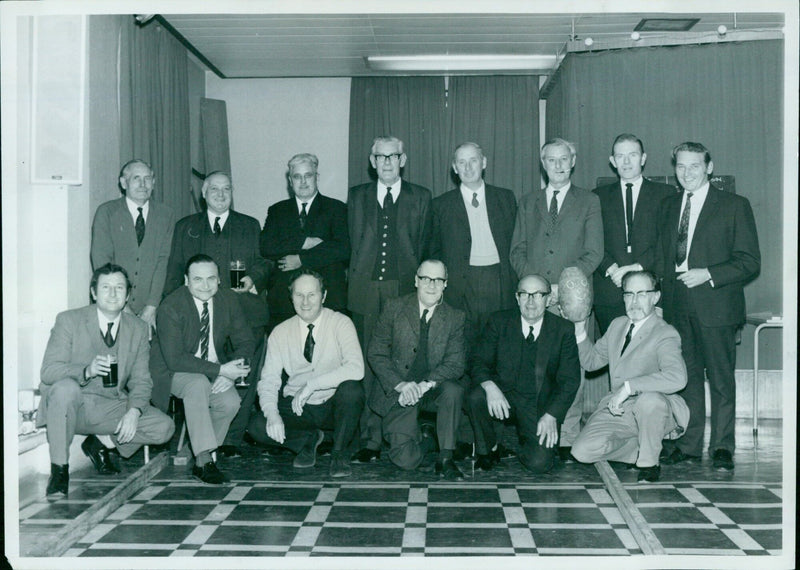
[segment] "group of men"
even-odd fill
[[[706,375],[710,385],[712,416],[709,449],[715,468],[733,470],[735,389],[735,333],[744,320],[744,285],[757,276],[761,264],[756,229],[748,200],[708,184],[714,166],[706,147],[689,141],[675,147],[671,156],[682,191],[642,178],[646,157],[642,142],[632,134],[616,137],[610,158],[620,181],[590,192],[570,183],[577,155],[573,143],[555,138],[542,145],[540,158],[548,186],[516,200],[513,192],[484,183],[487,159],[478,143],[467,142],[456,147],[451,165],[461,185],[433,200],[430,191],[400,178],[407,159],[401,139],[376,137],[369,158],[378,180],[349,189],[347,204],[318,193],[318,157],[304,153],[290,158],[287,175],[292,197],[270,206],[265,224],[231,209],[233,188],[229,174],[212,172],[201,187],[206,209],[174,223],[170,211],[151,199],[155,178],[148,164],[134,159],[121,168],[122,197],[99,206],[92,229],[92,306],[59,314],[42,365],[41,425],[46,423],[52,463],[47,495],[54,498],[68,493],[68,449],[74,433],[91,434],[81,447],[100,472],[118,472],[115,449],[126,458],[142,444],[167,442],[175,429],[166,412],[170,395],[182,400],[197,479],[213,485],[227,481],[215,457],[234,453],[246,430],[254,440],[289,447],[298,470],[313,467],[326,431],[332,432],[331,477],[349,476],[352,464],[376,461],[388,443],[388,459],[403,469],[431,469],[450,481],[464,478],[454,459],[463,410],[473,430],[477,470],[490,470],[512,453],[501,444],[503,421],[517,424],[519,462],[535,473],[547,472],[559,458],[589,462],[606,459],[637,465],[640,480],[658,481],[660,466],[702,458]],[[560,315],[559,302],[575,291],[557,291],[559,275],[572,266],[594,280],[594,309],[601,336],[593,343],[594,320],[571,322]],[[608,366],[610,391],[581,430],[583,372]],[[106,385],[111,353],[118,358],[119,382],[111,388]],[[252,379],[241,403],[233,382],[248,375]],[[245,276],[232,284],[231,261],[242,264]],[[419,413],[435,413],[430,424]]]

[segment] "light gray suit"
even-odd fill
[[[624,353],[620,354],[630,322],[629,317],[619,317],[612,322],[606,334],[593,345],[588,338],[578,344],[581,365],[587,370],[596,370],[608,364],[612,393],[627,381],[633,393],[622,405],[624,412],[619,416],[612,415],[606,407],[612,394],[603,398],[572,446],[572,454],[581,462],[595,462],[603,459],[634,463],[640,467],[649,467],[657,464],[664,437],[674,438],[682,434],[688,423],[689,411],[683,399],[676,393],[686,385],[687,377],[686,367],[681,354],[681,340],[676,330],[656,314],[652,314],[635,333]]]

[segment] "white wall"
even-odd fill
[[[226,101],[235,205],[236,210],[255,217],[262,226],[269,206],[288,197],[285,173],[288,160],[295,154],[307,151],[319,157],[320,193],[345,201],[347,194],[350,78],[266,79],[220,79],[210,72],[206,72],[206,97]]]

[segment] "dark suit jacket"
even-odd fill
[[[96,304],[60,313],[57,317],[46,348],[41,368],[41,397],[36,425],[44,425],[49,390],[51,385],[61,380],[70,378],[79,383],[83,380],[83,371],[92,361],[96,355],[107,353],[100,329]],[[81,389],[82,393],[105,397],[128,398],[128,410],[132,407],[144,408],[148,406],[153,385],[148,365],[150,350],[148,326],[134,315],[122,312],[116,341],[119,381],[116,389],[104,388],[99,378],[93,379]],[[92,420],[92,410],[86,409],[87,418]],[[103,418],[94,418],[97,424]]]
[[[419,302],[415,293],[388,301],[378,320],[368,347],[368,359],[380,386],[372,391],[369,404],[376,413],[384,416],[400,396],[394,389],[401,381],[434,381],[438,383],[448,380],[456,382],[460,380],[466,368],[466,352],[464,338],[465,313],[444,303],[437,307],[429,321],[428,340],[428,353],[429,373],[424,379],[411,379],[407,377],[415,359],[419,342],[420,322]]]
[[[655,270],[658,214],[661,201],[666,197],[677,193],[677,189],[670,185],[654,182],[644,178],[640,190],[635,209],[631,240],[632,252],[627,253],[627,239],[625,225],[625,213],[620,182],[596,188],[593,192],[599,197],[602,215],[604,243],[604,256],[594,274],[594,304],[612,306],[622,302],[621,291],[605,273],[608,268],[615,263],[620,267],[639,262],[644,269]]]
[[[377,181],[350,188],[348,195],[348,221],[351,249],[348,279],[348,308],[357,313],[378,313],[378,298],[372,286],[372,276],[378,249],[379,237],[377,229],[378,204],[377,199]],[[403,181],[400,194],[396,202],[397,214],[397,253],[399,277],[399,295],[414,292],[414,276],[417,268],[427,255],[431,229],[431,195],[428,189]]]
[[[702,325],[712,327],[744,324],[746,315],[743,287],[760,273],[760,253],[755,222],[750,204],[746,198],[722,191],[710,185],[705,202],[698,218],[688,257],[689,268],[708,268],[714,285],[708,282],[688,290]],[[658,245],[660,275],[665,277],[663,284],[662,299],[665,321],[673,322],[676,308],[673,301],[675,285],[675,258],[682,194],[676,194],[665,199],[661,205]]]
[[[141,246],[137,243],[134,223],[124,197],[100,205],[96,211],[92,227],[91,259],[94,270],[109,262],[122,266],[127,272],[132,284],[128,305],[137,315],[147,304],[157,307],[162,297],[167,271],[167,267],[175,222],[172,210],[165,206],[150,201],[144,236]]]
[[[525,339],[522,333],[519,309],[496,312],[490,317],[474,355],[471,365],[473,385],[477,386],[491,379],[504,394],[522,383],[536,382],[537,406],[536,417],[540,417],[547,412],[561,424],[577,392],[581,377],[578,352],[572,323],[547,311],[538,337],[535,373],[533,378],[520,376]]]
[[[576,266],[588,277],[595,271],[603,256],[603,227],[599,200],[596,195],[573,184],[564,199],[554,231],[549,231],[548,223],[549,217],[548,206],[544,189],[528,193],[520,200],[512,242],[510,256],[511,263],[520,278],[530,274],[538,274],[546,278],[552,284],[556,284],[564,268]]]
[[[177,372],[203,374],[213,381],[219,374],[220,364],[195,357],[200,341],[200,316],[188,288],[184,286],[167,296],[157,310],[157,333],[153,338],[150,360],[150,370],[154,379],[152,402],[165,412],[169,401],[172,375]],[[255,348],[255,342],[238,301],[236,293],[221,287],[213,298],[213,340],[218,359],[222,363],[239,358],[252,358]]]
[[[339,311],[345,310],[347,303],[346,293],[347,289],[346,277],[347,267],[350,257],[350,245],[347,224],[347,207],[343,202],[317,193],[307,213],[306,229],[301,231],[296,201],[293,197],[270,206],[260,238],[260,252],[263,257],[274,262],[286,255],[298,253],[303,267],[311,268],[323,276],[327,289],[326,307]],[[271,313],[293,315],[294,311],[288,291],[290,272],[275,270],[270,279],[268,299]],[[308,251],[301,249],[306,237],[318,237],[324,241]]]
[[[472,240],[467,212],[460,189],[454,189],[433,200],[433,220],[430,257],[439,259],[445,263],[448,269],[448,286],[444,297],[454,306],[458,307],[465,292]],[[517,280],[510,263],[509,256],[517,209],[516,200],[513,191],[485,184],[486,204],[490,228],[500,259],[500,285],[503,292],[501,306],[506,309],[515,306],[514,295]]]

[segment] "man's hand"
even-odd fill
[[[136,432],[138,425],[138,420],[141,412],[136,408],[130,408],[124,415],[118,423],[114,431],[120,444],[124,444],[130,442],[133,438]]]
[[[424,392],[423,387],[415,382],[401,382],[395,387],[395,391],[399,392],[398,402],[402,407],[412,406],[416,404],[422,396]]]
[[[292,409],[297,416],[301,416],[303,412],[303,408],[305,404],[313,392],[314,390],[310,388],[307,382],[300,391],[296,393],[292,401]]]
[[[244,364],[244,359],[239,358],[220,365],[220,369],[218,375],[234,381],[237,379],[248,375],[250,371],[250,366]]]
[[[695,268],[679,275],[678,275],[677,279],[681,281],[689,288],[693,288],[703,284],[711,279],[711,275],[707,268]]]
[[[294,254],[290,254],[283,257],[278,260],[278,268],[282,271],[286,272],[291,271],[300,267],[301,265],[301,261],[299,255]]]
[[[576,338],[587,334],[587,324],[588,318],[583,321],[574,321],[574,330]]]
[[[487,405],[490,416],[502,420],[507,419],[510,414],[510,405],[500,389],[493,381],[487,381],[481,384],[486,393]]]
[[[306,237],[301,249],[306,250],[311,249],[324,241],[320,237]]]
[[[537,429],[536,434],[539,438],[539,444],[549,448],[553,447],[557,443],[558,437],[557,423],[554,417],[547,413],[544,413],[537,424]]]
[[[216,378],[212,384],[211,391],[212,394],[222,393],[234,386],[234,381],[221,375]]]
[[[246,275],[241,278],[241,287],[237,288],[232,288],[233,292],[242,293],[250,291],[254,285],[253,279],[250,276]]]
[[[266,419],[266,431],[268,436],[272,439],[281,444],[285,441],[285,431],[284,424],[281,417],[277,412],[267,414]]]
[[[618,268],[610,274],[610,276],[614,284],[618,287],[622,287],[622,279],[627,272],[633,271],[640,270],[641,266],[637,263],[634,264],[626,265]]]
[[[88,377],[101,376],[105,376],[109,374],[110,366],[107,355],[96,355],[88,367]]]
[[[154,329],[156,326],[156,307],[151,305],[146,305],[142,310],[138,316],[149,326],[147,327]]]
[[[625,384],[624,384],[614,392],[607,405],[608,410],[612,415],[619,416],[623,414],[624,410],[621,406],[624,401],[628,398],[630,394],[626,388]]]

